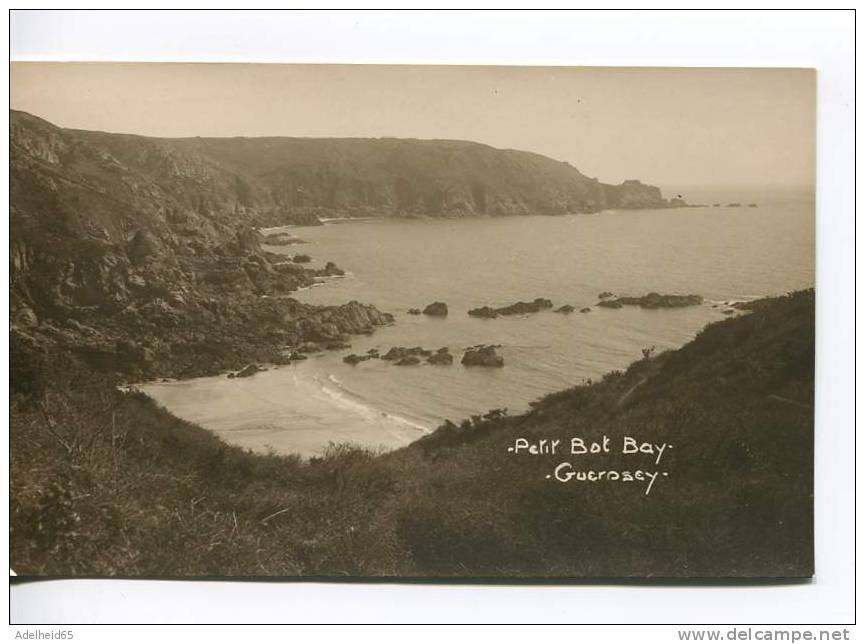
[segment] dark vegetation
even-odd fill
[[[290,456],[253,454],[225,444],[209,432],[175,418],[141,394],[117,391],[115,382],[62,351],[38,360],[19,360],[12,343],[11,562],[17,573],[27,575],[212,576],[304,575],[423,576],[807,576],[812,574],[812,487],[814,294],[802,292],[753,304],[749,314],[711,324],[684,348],[654,356],[650,349],[627,370],[542,398],[527,415],[511,416],[499,409],[441,429],[406,448],[380,456],[351,446],[333,446],[324,457],[305,462]],[[641,488],[613,483],[558,483],[544,478],[561,461],[582,462],[572,456],[514,456],[506,451],[517,437],[600,440],[605,434],[615,443],[625,435],[675,445],[657,467],[670,473],[646,497]],[[609,454],[582,463],[598,469],[654,467],[652,457]]]

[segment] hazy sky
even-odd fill
[[[156,136],[231,136],[398,137],[467,139],[502,148],[528,150],[569,162],[586,174],[611,183],[632,178],[667,187],[748,185],[811,186],[815,176],[815,72],[798,69],[593,68],[230,64],[72,63],[16,63],[11,64],[12,107],[32,113],[60,126]]]

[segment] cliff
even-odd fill
[[[467,141],[381,138],[377,139],[249,138],[203,138],[165,139],[77,130],[62,130],[24,112],[11,112],[14,148],[39,158],[51,167],[89,160],[89,168],[94,174],[111,175],[129,188],[147,185],[153,192],[176,202],[166,215],[174,226],[195,225],[198,214],[223,222],[241,220],[255,224],[314,223],[315,215],[441,216],[588,213],[607,208],[652,208],[670,205],[657,188],[632,180],[612,186],[585,176],[569,164],[524,151],[498,149]]]
[[[62,130],[30,115],[12,112],[11,129],[10,295],[11,339],[16,385],[34,384],[41,356],[52,353],[74,354],[93,367],[132,378],[203,375],[243,366],[250,361],[280,362],[286,360],[286,352],[304,342],[344,343],[348,334],[369,332],[373,326],[390,323],[390,316],[356,302],[339,307],[312,307],[284,296],[323,277],[342,273],[332,263],[322,268],[304,267],[261,248],[261,236],[248,224],[255,223],[255,213],[229,196],[227,185],[238,186],[241,180],[195,155],[182,156],[159,144],[135,139],[140,145],[120,146],[127,155],[121,160],[97,139]]]
[[[75,348],[98,346],[99,362],[108,354],[117,371],[164,375],[168,352],[178,354],[207,344],[200,329],[209,329],[220,339],[241,320],[256,320],[255,328],[275,329],[272,319],[301,315],[297,304],[260,301],[265,296],[281,297],[315,281],[321,271],[289,264],[262,249],[256,226],[319,223],[319,217],[372,215],[445,217],[542,213],[590,212],[609,207],[632,208],[669,206],[658,189],[632,180],[615,187],[588,178],[568,164],[534,154],[461,141],[381,139],[221,138],[161,139],[59,128],[26,112],[10,112],[11,257],[11,311],[14,337],[29,335],[34,346],[60,341]],[[187,375],[235,365],[243,357],[259,359],[276,355],[273,343],[266,351],[239,351],[233,361],[218,360],[198,369],[189,364],[180,373]],[[278,342],[297,340],[276,332]],[[109,349],[120,342],[124,350]]]

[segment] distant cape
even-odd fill
[[[318,225],[324,217],[455,217],[596,212],[605,208],[649,208],[669,206],[659,189],[633,180],[614,187],[587,177],[568,164],[534,154],[461,141],[386,139],[216,138],[164,139],[59,128],[35,116],[12,110],[10,121],[10,236],[11,306],[15,323],[29,328],[46,319],[60,320],[91,315],[116,316],[124,334],[141,321],[191,311],[214,317],[210,297],[230,294],[235,305],[243,297],[288,293],[314,282],[317,273],[294,264],[277,266],[260,244],[264,239],[253,228],[286,225]],[[223,311],[216,317],[238,319],[242,314],[230,315]]]
[[[48,168],[75,172],[88,156],[86,173],[96,182],[148,185],[152,199],[183,218],[205,217],[261,225],[316,223],[316,218],[371,216],[416,217],[446,217],[584,213],[613,208],[645,209],[683,205],[677,200],[667,201],[658,188],[633,179],[614,186],[586,176],[569,164],[525,151],[498,149],[470,141],[381,138],[296,138],[278,137],[188,138],[170,139],[59,128],[30,114],[13,110],[10,115],[13,153],[37,158]]]

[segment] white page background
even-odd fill
[[[14,624],[125,623],[358,623],[472,623],[746,623],[803,624],[848,623],[854,619],[854,410],[854,195],[854,22],[850,12],[618,12],[219,12],[108,12],[16,11],[11,14],[10,49],[12,60],[121,60],[286,62],[680,66],[793,66],[818,68],[817,294],[816,575],[813,582],[793,585],[622,585],[510,586],[143,581],[137,580],[72,580],[24,584],[11,587],[10,621]],[[208,640],[236,639],[232,629],[210,629]],[[135,635],[125,630],[124,639],[147,641],[159,636],[155,629]],[[674,633],[656,640],[651,634],[626,631],[647,641],[675,641]],[[88,628],[86,642],[100,639]]]

